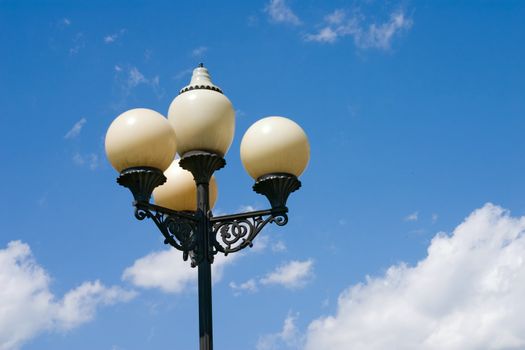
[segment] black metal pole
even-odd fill
[[[209,181],[207,182],[201,182],[197,183],[197,209],[199,217],[199,247],[202,251],[198,252],[201,258],[198,267],[198,283],[199,305],[199,322],[200,350],[213,350],[212,312],[212,288],[211,271],[209,235],[210,233],[210,224],[208,216],[209,206]]]
[[[203,151],[191,151],[184,154],[179,163],[182,168],[190,171],[193,175],[197,188],[197,208],[196,217],[198,221],[198,228],[197,245],[193,252],[194,256],[194,261],[198,267],[199,320],[199,334],[200,350],[213,350],[212,311],[212,290],[211,267],[213,256],[212,230],[209,213],[210,206],[209,199],[209,185],[213,172],[225,166],[225,160],[219,155]]]

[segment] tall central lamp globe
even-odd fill
[[[176,131],[178,152],[182,158],[188,151],[204,151],[216,154],[222,157],[226,154],[232,142],[235,128],[235,114],[231,101],[223,94],[221,89],[212,83],[208,70],[201,65],[194,69],[190,84],[182,89],[179,94],[171,103],[168,113],[168,119]]]

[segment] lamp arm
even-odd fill
[[[212,237],[214,246],[217,251],[227,254],[239,251],[247,247],[252,247],[255,238],[268,223],[274,223],[279,226],[283,226],[287,224],[288,218],[287,214],[288,210],[285,206],[283,208],[248,212],[244,213],[213,217],[209,218],[212,225]]]
[[[141,201],[132,202],[135,207],[135,217],[139,220],[144,220],[146,217],[152,219],[164,237],[164,243],[169,244],[175,248],[183,252],[183,258],[185,262],[188,259],[189,255],[197,246],[197,224],[198,220],[195,215],[185,212],[176,211],[166,208]]]

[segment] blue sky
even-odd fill
[[[266,206],[265,199],[251,191],[252,181],[240,164],[239,143],[248,126],[267,115],[284,115],[298,122],[310,136],[311,161],[301,180],[304,186],[289,199],[290,221],[286,227],[268,227],[251,251],[217,261],[214,289],[214,337],[217,349],[525,349],[525,325],[520,317],[525,311],[525,201],[525,138],[525,5],[519,1],[326,1],[266,0],[221,2],[69,1],[0,1],[0,74],[2,194],[0,233],[0,349],[103,349],[112,350],[197,348],[198,330],[195,272],[173,251],[167,251],[153,224],[133,219],[130,192],[114,183],[117,175],[105,158],[103,143],[106,130],[114,117],[131,108],[147,107],[166,115],[170,102],[190,79],[191,70],[203,61],[215,82],[232,101],[236,111],[236,135],[226,159],[227,166],[216,174],[219,190],[215,212],[227,213]],[[163,278],[151,281],[151,270],[157,271]]]

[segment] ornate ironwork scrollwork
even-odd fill
[[[183,257],[185,261],[191,258],[193,267],[197,266],[206,256],[213,263],[213,256],[220,251],[226,255],[253,246],[253,240],[268,223],[274,223],[279,226],[284,226],[288,223],[287,208],[278,210],[274,209],[208,218],[211,225],[211,236],[208,242],[200,241],[198,235],[199,215],[191,213],[174,211],[169,209],[144,202],[134,202],[135,210],[135,217],[139,220],[151,218],[165,238],[164,243],[170,245],[183,252]],[[209,244],[209,248],[205,249],[201,244]]]
[[[163,235],[165,244],[169,244],[179,250],[183,252],[183,259],[186,261],[192,251],[196,250],[197,246],[197,220],[193,215],[182,212],[173,211],[147,203],[135,202],[135,217],[139,220],[143,220],[146,218],[151,218]]]
[[[211,218],[212,226],[212,230],[216,252],[222,252],[226,255],[230,253],[238,251],[244,248],[253,246],[253,241],[266,224],[270,223],[274,223],[279,226],[283,226],[287,224],[288,218],[286,210],[275,211],[269,210],[264,211],[258,211],[240,214],[223,216],[219,217]]]

